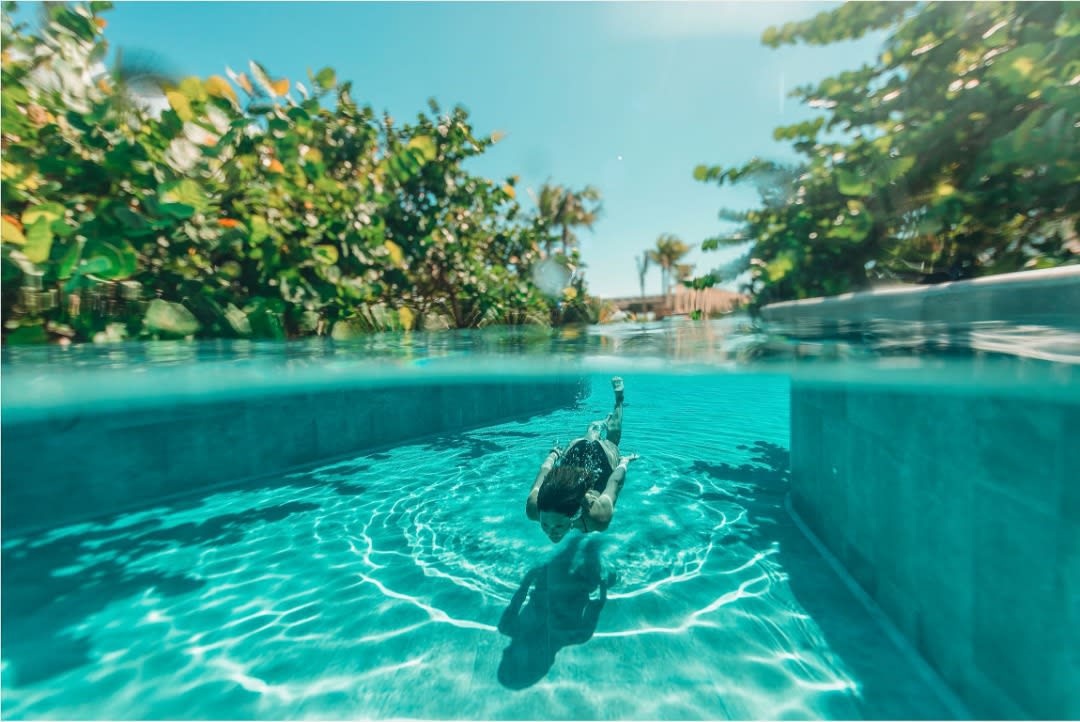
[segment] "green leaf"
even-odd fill
[[[704,181],[707,179],[708,171],[708,167],[702,164],[695,167],[693,171],[693,178],[698,181]]]
[[[231,260],[222,262],[218,268],[219,273],[225,278],[232,280],[239,278],[242,273],[242,266],[237,261]]]
[[[136,233],[145,231],[149,229],[149,224],[146,218],[125,205],[117,205],[112,210],[112,214],[115,219],[121,223],[125,230],[137,232]]]
[[[251,233],[250,239],[252,243],[258,243],[264,240],[269,234],[269,226],[266,220],[260,216],[254,216],[250,219]]]
[[[422,168],[423,162],[423,158],[419,150],[407,149],[405,151],[390,158],[390,167],[395,177],[400,181],[405,181],[417,173]]]
[[[23,214],[21,219],[23,226],[28,228],[42,218],[46,219],[49,224],[64,217],[65,209],[63,205],[53,202],[39,204],[28,209]]]
[[[110,241],[92,240],[87,243],[83,250],[82,256],[87,259],[86,263],[78,268],[78,272],[83,275],[92,275],[109,280],[117,280],[127,278],[135,274],[138,266],[137,254],[131,244],[126,241]]]
[[[785,277],[794,267],[794,261],[790,254],[786,253],[766,265],[766,274],[769,280],[774,283],[779,281]]]
[[[47,217],[39,216],[36,222],[27,227],[24,253],[29,260],[36,264],[41,264],[48,260],[54,237],[50,227],[50,221]]]
[[[1045,45],[1038,43],[1029,43],[1013,49],[996,59],[987,74],[1015,93],[1025,93],[1031,88],[1036,77],[1043,73],[1041,66],[1046,53]]]
[[[279,117],[272,117],[268,122],[268,130],[277,137],[282,138],[290,131],[290,123],[286,119]]]
[[[872,228],[872,219],[864,204],[860,201],[850,199],[847,203],[847,211],[844,215],[842,223],[830,230],[829,237],[848,240],[859,244],[867,238]]]
[[[4,344],[15,345],[34,345],[47,343],[49,339],[48,335],[42,324],[35,324],[21,327],[7,334],[4,339]]]
[[[59,25],[71,31],[75,36],[84,41],[92,41],[97,33],[97,28],[87,9],[77,6],[70,8],[62,6],[50,11],[53,20]]]
[[[437,147],[434,139],[429,136],[423,135],[411,138],[407,146],[412,149],[418,150],[420,155],[424,161],[429,161],[434,160],[437,154]]]
[[[205,212],[209,207],[209,201],[201,186],[190,178],[161,184],[158,191],[158,196],[162,203],[169,205],[174,205],[186,206],[196,212]],[[187,217],[192,214],[188,212],[187,216],[179,217]]]
[[[253,335],[260,338],[270,338],[279,339],[285,337],[285,332],[280,319],[280,310],[282,303],[281,298],[252,297],[244,309],[250,322]]]
[[[336,83],[336,73],[331,67],[325,67],[318,72],[315,76],[315,82],[324,90],[330,90]]]
[[[406,266],[403,251],[399,245],[391,241],[387,240],[384,245],[388,252],[392,262],[395,266],[404,268]]]
[[[83,244],[81,241],[73,241],[66,244],[66,248],[61,258],[58,263],[57,273],[58,279],[65,280],[71,277],[81,256]]]
[[[904,156],[895,159],[891,165],[888,175],[889,180],[894,180],[907,173],[916,165],[916,159],[912,156]]]
[[[154,299],[150,303],[144,318],[144,323],[151,332],[183,337],[193,334],[201,328],[199,322],[191,312],[181,304],[168,302],[161,299]]]
[[[1064,11],[1059,18],[1054,30],[1055,35],[1059,37],[1075,37],[1080,36],[1080,12],[1074,3],[1065,3]]]
[[[51,223],[50,227],[55,236],[59,238],[67,238],[73,235],[78,229],[74,226],[67,223],[63,220],[56,220]]]
[[[290,108],[287,112],[286,115],[296,123],[302,125],[309,122],[311,118],[308,112],[300,106]],[[297,85],[301,87],[299,83]]]
[[[835,171],[837,182],[837,188],[843,195],[856,196],[862,196],[870,194],[872,190],[872,185],[869,180],[861,177],[858,172],[850,169],[837,167]]]
[[[109,259],[100,256],[95,258],[87,260],[77,266],[71,277],[64,285],[65,292],[72,292],[76,290],[81,286],[84,275],[89,275],[96,276],[100,272],[105,272],[110,268],[110,263]]]
[[[327,244],[323,244],[314,246],[312,253],[315,259],[322,263],[331,265],[337,262],[339,257],[338,249],[335,246]]]
[[[190,218],[195,214],[195,208],[184,204],[176,203],[163,203],[159,206],[161,211],[175,218],[182,220]]]
[[[253,333],[251,323],[247,315],[240,309],[230,302],[225,312],[225,318],[234,332],[241,336],[249,336]]]

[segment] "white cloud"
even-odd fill
[[[738,35],[759,37],[766,28],[792,21],[807,19],[820,12],[840,4],[833,2],[700,2],[618,2],[604,5],[608,21],[614,32],[627,37],[655,37],[666,38]]]

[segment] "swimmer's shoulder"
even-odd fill
[[[586,532],[597,531],[606,531],[611,521],[614,510],[611,500],[596,490],[588,490],[585,495],[586,507],[581,517],[582,530]]]

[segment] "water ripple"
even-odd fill
[[[624,449],[643,455],[632,467],[610,531],[553,545],[524,517],[524,497],[550,440],[567,440],[608,411],[610,391],[602,378],[580,409],[410,445],[296,474],[272,483],[4,542],[3,714],[7,717],[136,718],[719,718],[940,717],[945,713],[920,688],[902,696],[871,695],[873,670],[886,670],[891,688],[918,685],[877,636],[837,582],[797,597],[794,584],[824,562],[802,548],[779,504],[786,481],[787,387],[776,378],[676,378],[646,386],[629,378]],[[834,648],[824,630],[831,625],[865,625],[857,651]]]

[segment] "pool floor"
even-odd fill
[[[565,443],[611,409],[608,379],[597,378],[579,408],[370,453],[312,470],[95,522],[3,540],[2,714],[7,718],[159,719],[336,718],[649,719],[941,719],[953,716],[931,682],[894,646],[796,527],[784,508],[788,471],[788,382],[775,376],[628,377],[622,450],[642,454],[632,467],[608,533],[572,536],[553,546],[524,514],[524,500],[538,466],[555,440]]]

